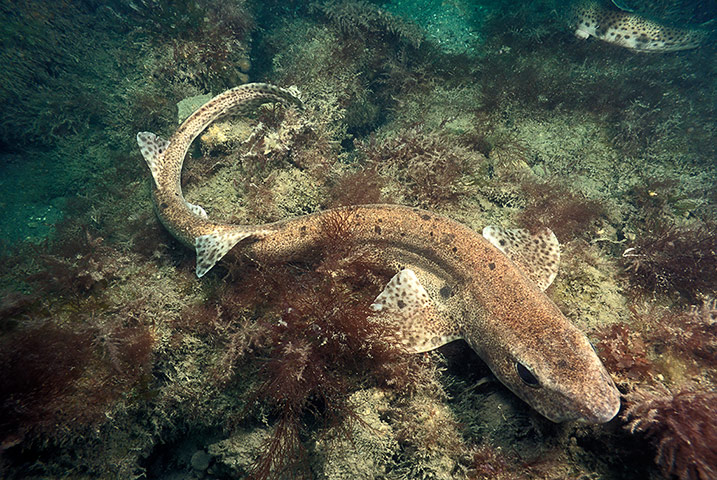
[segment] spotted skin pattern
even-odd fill
[[[630,12],[606,8],[595,2],[585,2],[577,6],[574,10],[575,34],[578,38],[586,39],[592,36],[604,41],[641,52],[664,52],[677,51],[697,48],[706,36],[705,31],[694,29],[674,28],[663,25]]]
[[[394,266],[398,272],[372,306],[378,321],[391,322],[396,332],[393,339],[410,351],[426,351],[462,337],[479,354],[500,381],[544,416],[556,422],[575,420],[591,423],[607,422],[615,416],[620,406],[619,393],[585,336],[563,316],[561,312],[519,265],[475,231],[444,216],[414,208],[385,204],[352,206],[328,210],[263,225],[235,225],[213,221],[195,213],[183,198],[180,186],[180,175],[184,157],[193,139],[215,119],[233,110],[243,110],[265,102],[300,103],[289,91],[268,85],[248,84],[228,91],[212,99],[186,120],[171,138],[164,152],[145,156],[154,178],[154,201],[159,219],[176,238],[197,250],[197,274],[201,276],[224,255],[247,256],[259,262],[278,262],[296,260],[309,255],[325,242],[325,225],[340,221],[358,248],[372,248],[387,266]],[[537,385],[525,384],[525,370],[537,378]],[[140,146],[150,138],[143,132]]]
[[[508,229],[496,226],[488,226],[483,229],[483,236],[506,255],[543,291],[548,288],[557,275],[560,259],[559,243],[553,232],[545,228],[533,234],[524,229]]]
[[[391,323],[393,334],[389,341],[403,348],[410,353],[419,353],[432,350],[452,341],[463,338],[456,322],[451,322],[436,306],[431,300],[429,294],[421,284],[414,271],[407,268],[398,272],[387,285],[384,290],[375,300],[371,307],[373,311],[383,313],[378,319]]]
[[[209,220],[201,206],[191,204],[185,200],[181,190],[181,171],[184,159],[192,142],[207,126],[217,119],[229,114],[239,114],[252,111],[263,103],[275,102],[301,105],[301,101],[289,91],[272,85],[253,83],[233,88],[213,98],[187,118],[167,142],[149,131],[137,133],[137,140],[140,150],[150,169],[154,180],[153,201],[159,219],[172,235],[186,245],[197,250],[196,274],[201,277],[227,252],[239,241],[248,238],[260,238],[271,231],[260,227],[246,227]]]

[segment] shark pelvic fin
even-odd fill
[[[382,293],[378,295],[371,307],[373,311],[377,312],[376,319],[387,322],[395,333],[389,338],[389,342],[395,343],[410,353],[418,353],[432,350],[452,341],[462,338],[457,328],[449,323],[433,302],[413,271],[409,269],[404,269],[397,273],[389,282]]]
[[[482,234],[490,243],[502,252],[531,280],[544,292],[553,281],[557,274],[560,260],[560,245],[554,233],[549,228],[543,228],[533,235],[530,231],[523,229],[507,229],[497,226],[489,226],[484,228]]]
[[[200,217],[204,219],[205,219],[209,218],[205,210],[201,206],[190,203],[185,201],[185,203],[187,207],[191,212]]]
[[[158,178],[160,162],[169,145],[168,141],[150,132],[139,132],[136,138],[142,154],[149,167],[156,185],[159,185],[159,180]]]

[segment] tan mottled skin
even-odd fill
[[[573,9],[573,15],[577,34],[581,38],[586,38],[592,35],[601,40],[641,52],[667,52],[685,50],[699,47],[706,36],[706,32],[698,29],[677,28],[669,27],[630,12],[606,8],[599,3],[590,0],[578,3]]]
[[[247,84],[229,90],[215,97],[197,110],[185,120],[169,140],[169,145],[159,161],[157,174],[158,179],[153,190],[153,197],[155,208],[162,223],[176,238],[189,247],[194,248],[196,236],[227,231],[247,230],[258,231],[257,227],[240,227],[235,225],[211,221],[195,215],[187,208],[181,189],[181,172],[185,156],[192,142],[210,123],[227,114],[238,114],[252,109],[264,103],[273,102],[288,102],[300,105],[300,101],[286,90],[268,84]]]
[[[193,239],[220,229],[241,228],[259,233],[235,247],[233,253],[246,255],[258,261],[272,262],[299,258],[320,245],[327,220],[339,215],[344,226],[352,230],[352,239],[356,244],[373,246],[387,264],[424,272],[432,298],[470,345],[485,361],[500,381],[542,414],[553,421],[579,420],[599,424],[613,418],[619,408],[619,393],[584,335],[567,320],[552,301],[542,292],[504,255],[480,235],[468,228],[443,216],[419,209],[393,205],[368,205],[329,210],[259,226],[239,226],[213,222],[195,215],[184,206],[179,181],[182,162],[192,140],[221,113],[225,113],[234,101],[240,106],[258,101],[284,101],[292,99],[263,87],[238,92],[236,88],[213,99],[185,122],[170,140],[170,145],[163,159],[163,169],[155,193],[158,213],[163,224],[185,244],[193,245]],[[540,387],[527,386],[517,374],[516,362],[522,363],[539,379]],[[450,295],[439,295],[440,286],[450,287]]]

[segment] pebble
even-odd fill
[[[199,450],[193,454],[191,458],[191,464],[192,468],[198,471],[205,471],[209,466],[210,461],[212,457],[209,454],[202,450]]]

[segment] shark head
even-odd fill
[[[481,333],[467,329],[464,337],[486,362],[500,381],[545,417],[556,422],[575,420],[591,423],[604,423],[613,418],[620,408],[620,394],[586,336],[572,324],[543,292],[549,287],[556,275],[560,258],[560,246],[553,232],[547,229],[533,233],[518,229],[510,230],[490,225],[483,230],[483,237],[506,256],[529,281],[511,281],[510,301],[501,311],[501,320],[490,322],[476,320],[467,324],[481,325]],[[481,334],[492,338],[501,338],[500,342],[476,342]],[[498,301],[506,304],[506,298],[499,297]]]
[[[519,397],[544,416],[554,422],[577,421],[592,424],[604,423],[613,419],[620,409],[620,393],[585,335],[566,320],[554,331],[544,331],[536,334],[528,331],[518,331],[513,341],[503,343],[503,348],[494,348],[482,351],[481,355],[498,379]],[[554,330],[551,322],[546,329]]]

